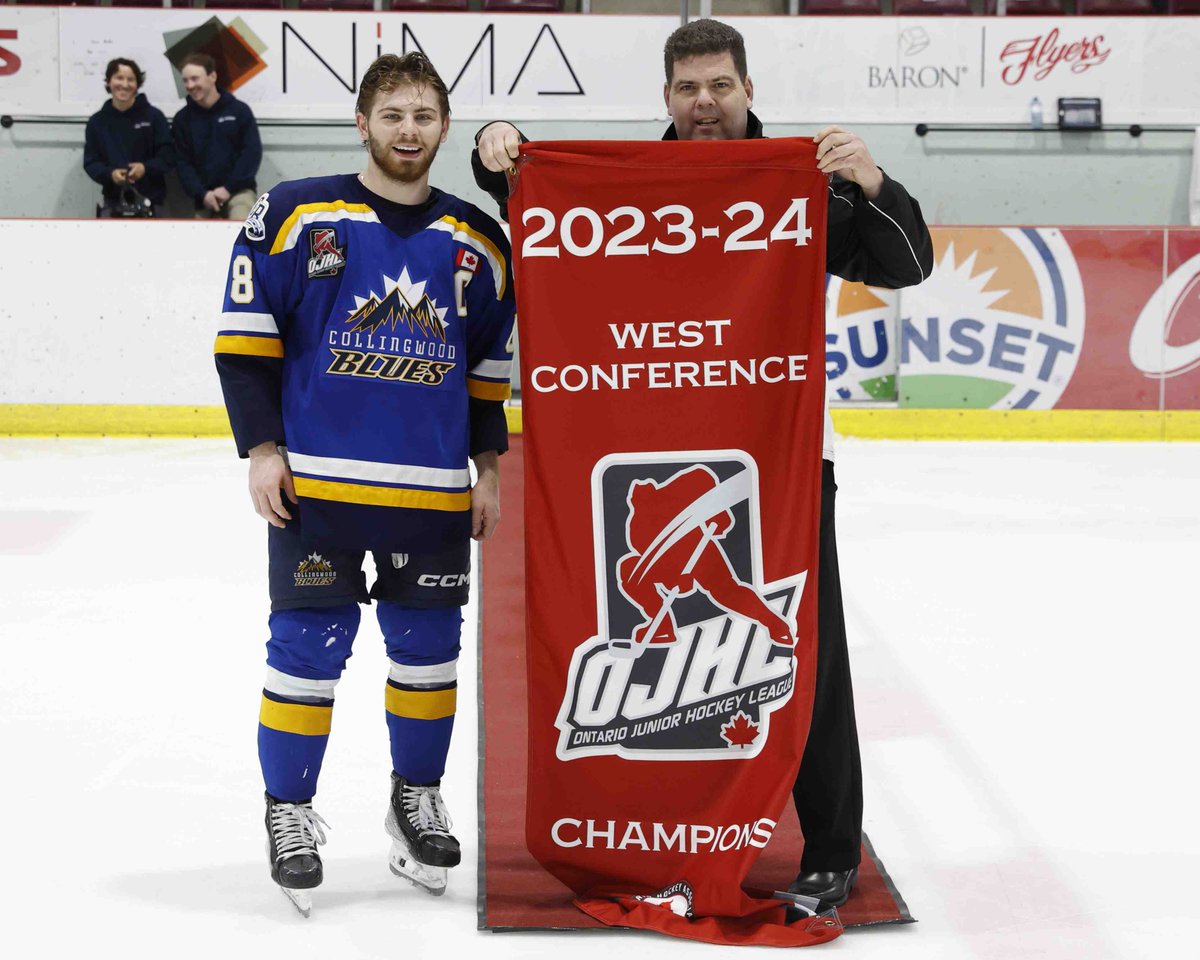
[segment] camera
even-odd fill
[[[109,203],[97,206],[97,218],[153,218],[155,214],[152,201],[146,197],[131,184],[125,184],[121,188],[117,198]]]

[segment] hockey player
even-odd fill
[[[498,455],[508,448],[503,402],[508,395],[514,306],[507,239],[494,221],[464,201],[429,186],[429,169],[448,131],[450,109],[445,84],[422,53],[380,56],[362,76],[355,119],[368,158],[363,173],[284,182],[259,198],[234,245],[215,357],[239,455],[250,459],[250,491],[257,513],[269,522],[270,631],[258,740],[264,781],[271,876],[307,917],[311,890],[322,882],[323,820],[311,807],[330,730],[335,687],[349,656],[363,604],[375,600],[390,662],[385,698],[393,778],[385,826],[392,839],[391,870],[437,895],[445,891],[447,869],[459,863],[460,851],[440,789],[453,724],[462,604],[468,595],[470,539],[488,540],[499,521]],[[362,569],[365,550],[373,551],[378,576],[368,594]],[[471,484],[468,459],[474,460],[478,478]]]

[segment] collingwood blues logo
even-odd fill
[[[630,759],[747,759],[758,755],[768,739],[770,715],[790,700],[795,680],[796,615],[807,572],[770,584],[762,584],[757,472],[753,459],[744,451],[704,451],[687,453],[619,455],[602,458],[592,473],[598,621],[597,634],[575,648],[556,725],[560,732],[556,755],[563,760],[610,754]]]
[[[414,281],[405,266],[397,278],[383,277],[383,293],[369,291],[366,297],[354,296],[354,307],[346,316],[341,330],[333,329],[327,333],[332,357],[327,374],[436,386],[444,382],[448,373],[455,368],[457,348],[447,337],[449,308],[440,306],[427,290],[428,280]]]
[[[320,587],[333,585],[337,578],[337,574],[331,562],[316,553],[312,553],[299,563],[294,573],[294,583],[296,587]]]

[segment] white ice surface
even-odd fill
[[[1175,958],[1200,956],[1200,840],[1194,755],[1200,702],[1200,444],[843,443],[839,448],[839,541],[866,774],[866,828],[920,924],[851,932],[819,951],[866,958]],[[343,681],[317,806],[332,827],[312,920],[302,920],[268,880],[255,740],[266,631],[264,527],[250,511],[243,465],[222,441],[6,440],[0,444],[0,939],[6,957],[239,958],[604,957],[630,948],[647,957],[711,954],[715,948],[637,933],[479,933],[476,928],[476,716],[460,709],[445,791],[465,852],[445,897],[436,901],[389,875],[383,826],[389,754],[380,701],[387,666],[374,618],[368,613]],[[475,690],[474,630],[467,630],[459,687]]]

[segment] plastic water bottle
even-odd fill
[[[1031,129],[1038,130],[1043,129],[1043,108],[1040,98],[1035,96],[1030,102],[1029,108],[1030,124]]]

